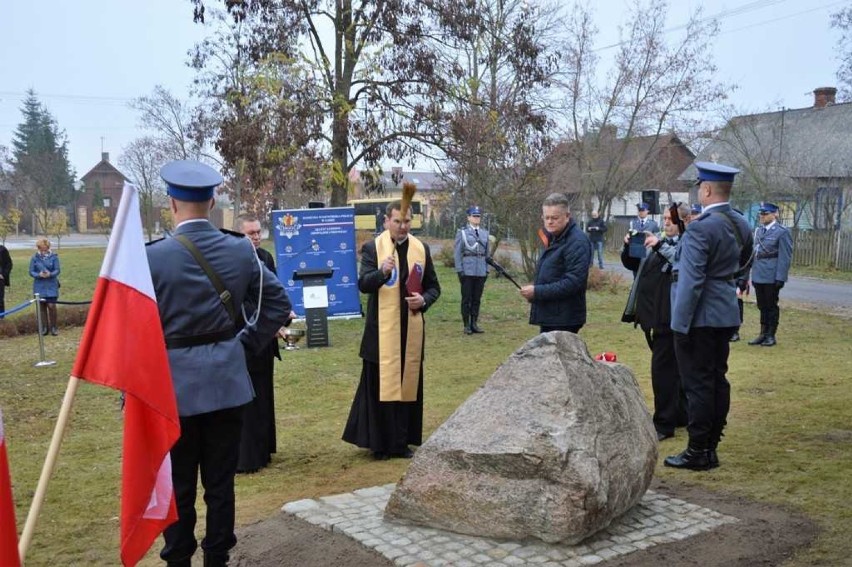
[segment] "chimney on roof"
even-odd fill
[[[833,87],[821,87],[814,90],[814,108],[823,108],[827,106],[835,104],[835,96],[837,92],[837,89]]]
[[[109,162],[109,152],[102,152],[102,161],[107,162]]]

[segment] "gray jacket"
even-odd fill
[[[190,416],[243,405],[255,398],[246,364],[244,346],[255,353],[269,342],[288,317],[291,307],[284,288],[275,275],[259,263],[252,244],[241,235],[222,233],[207,221],[184,223],[173,234],[186,235],[198,248],[231,294],[238,314],[236,325],[221,302],[209,278],[187,249],[173,237],[151,242],[146,249],[165,339],[195,336],[223,331],[234,330],[234,337],[207,344],[169,349],[168,355],[180,416]],[[249,297],[256,301],[261,284],[261,273],[263,292],[261,313],[254,328],[237,330],[245,325],[239,309]]]
[[[467,225],[457,231],[454,243],[454,260],[455,270],[459,273],[466,276],[486,277],[488,268],[485,260],[488,254],[488,242],[489,234],[487,230],[479,227],[478,232],[471,226]]]
[[[755,252],[751,272],[751,279],[753,283],[762,284],[773,284],[778,281],[786,282],[792,258],[793,243],[790,231],[776,221],[768,230],[763,226],[758,227],[755,232]]]

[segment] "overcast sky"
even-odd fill
[[[187,97],[193,73],[186,65],[188,49],[203,37],[204,27],[192,24],[192,6],[190,0],[43,0],[34,2],[8,1],[0,12],[0,145],[9,146],[14,131],[22,119],[20,109],[27,90],[33,88],[68,136],[71,163],[80,177],[98,162],[103,148],[116,163],[123,147],[143,133],[137,128],[137,114],[126,106],[130,99],[150,93],[156,84],[161,84],[179,97]],[[836,86],[837,59],[835,53],[838,32],[830,28],[828,16],[852,0],[672,0],[668,19],[670,29],[685,23],[696,6],[703,6],[705,15],[718,16],[722,28],[713,51],[721,81],[740,85],[730,98],[738,108],[756,111],[783,107],[798,108],[812,105],[814,87]],[[600,30],[597,46],[603,47],[618,42],[617,29],[630,0],[595,0],[596,22]],[[673,39],[684,32],[673,30]]]

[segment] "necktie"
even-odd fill
[[[476,228],[474,229],[476,238],[478,239],[479,233],[478,228]]]
[[[645,223],[644,219],[642,220],[640,220],[640,230],[644,229],[645,225]]]

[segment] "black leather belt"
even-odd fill
[[[764,254],[760,253],[755,256],[755,259],[769,259],[778,258],[779,254],[777,251],[773,253],[768,253]]]
[[[229,329],[220,331],[184,337],[168,337],[164,339],[168,350],[205,345],[232,339],[237,335],[235,329]]]
[[[463,256],[468,257],[483,257],[486,255],[483,253],[463,253]]]

